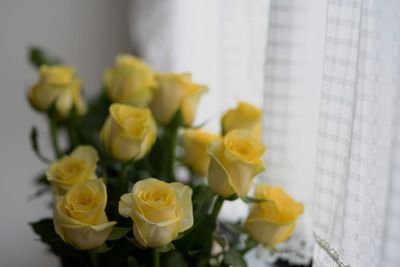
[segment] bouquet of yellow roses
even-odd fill
[[[243,256],[259,243],[269,249],[289,238],[295,227],[297,218],[302,214],[303,206],[294,200],[280,188],[264,184],[257,184],[253,197],[248,196],[255,177],[266,169],[262,159],[265,148],[261,141],[261,111],[250,104],[242,102],[236,108],[226,111],[221,119],[222,134],[210,133],[192,125],[200,99],[208,91],[207,87],[193,81],[190,74],[158,73],[141,60],[129,55],[121,55],[117,57],[115,66],[104,72],[104,88],[98,97],[87,103],[81,97],[82,84],[73,68],[64,65],[61,61],[36,48],[31,50],[31,62],[38,68],[39,79],[29,90],[28,99],[34,109],[41,112],[47,117],[54,157],[44,156],[40,149],[37,129],[33,127],[31,133],[32,146],[37,156],[49,165],[47,170],[36,179],[41,188],[38,195],[46,191],[51,191],[54,197],[52,202],[53,216],[31,224],[33,229],[48,246],[51,252],[59,257],[63,266],[152,266],[156,267],[195,266],[247,266]],[[233,222],[219,221],[218,216],[224,201],[232,201],[238,198],[252,206],[246,221]]]

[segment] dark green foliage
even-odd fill
[[[34,67],[38,68],[42,65],[57,65],[62,64],[62,60],[60,58],[50,55],[43,50],[42,48],[36,47],[31,47],[29,51],[29,60]]]
[[[38,132],[35,126],[32,126],[31,130],[30,135],[31,146],[37,157],[43,161],[43,162],[48,163],[51,161],[44,156],[43,156],[39,148],[38,139]]]
[[[224,262],[227,266],[238,267],[247,267],[247,265],[244,259],[242,254],[238,251],[234,249],[230,249],[227,253],[224,254]]]
[[[47,244],[49,249],[53,254],[58,255],[61,259],[63,266],[67,267],[71,266],[89,266],[90,262],[86,252],[78,250],[67,244],[57,235],[54,229],[53,223],[52,219],[43,219],[37,222],[31,223],[33,230],[40,238],[43,243]]]

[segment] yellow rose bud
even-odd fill
[[[295,228],[297,218],[303,213],[303,205],[297,202],[288,195],[285,191],[280,188],[262,184],[256,186],[256,199],[265,200],[265,202],[259,202],[254,204],[250,213],[245,223],[245,229],[253,239],[267,246],[271,246],[276,245],[285,241],[290,237]]]
[[[139,181],[135,184],[131,193],[123,194],[119,203],[119,213],[125,217],[130,217],[133,221],[133,232],[136,239],[143,247],[161,247],[176,239],[179,233],[187,230],[192,227],[193,223],[192,200],[191,202],[192,189],[189,187],[180,183],[168,183],[152,178]]]
[[[116,60],[116,66],[113,68],[106,71],[104,77],[104,81],[107,93],[111,101],[121,103],[127,104],[139,107],[147,107],[151,100],[153,95],[153,88],[155,85],[155,77],[153,70],[142,61],[130,55],[119,55]]]
[[[112,104],[109,109],[110,114],[105,123],[101,132],[101,138],[107,151],[115,158],[123,161],[127,161],[132,159],[137,160],[141,159],[148,153],[155,142],[156,138],[156,125],[150,110],[147,108],[136,108],[128,105],[120,104]]]
[[[33,107],[40,111],[48,111],[54,102],[55,108],[61,117],[67,117],[74,105],[79,115],[85,113],[86,108],[81,96],[81,83],[76,76],[75,72],[72,68],[64,66],[48,66],[42,65],[39,70],[40,74],[39,80],[31,89],[29,93],[29,100]]]
[[[207,175],[210,158],[207,152],[209,144],[214,140],[221,138],[219,135],[213,134],[197,129],[188,129],[183,132],[183,142],[185,149],[185,155],[183,159],[184,163],[188,165],[193,171],[202,176],[206,176]]]
[[[246,129],[250,131],[256,138],[261,138],[262,127],[261,116],[262,118],[262,113],[260,109],[248,103],[244,102],[239,102],[238,106],[234,109],[231,109],[225,112],[221,119],[222,128],[225,135],[234,129]]]
[[[201,96],[208,90],[205,86],[193,83],[190,74],[160,74],[156,76],[158,86],[156,86],[153,100],[150,105],[150,107],[157,122],[158,122],[162,125],[167,125],[171,120],[177,111],[181,109],[184,124],[187,126],[191,125],[194,120],[197,107]]]
[[[208,152],[211,158],[208,175],[208,182],[211,189],[216,193],[224,197],[229,197],[235,193],[240,197],[244,197],[250,189],[252,184],[253,178],[260,173],[265,170],[265,166],[261,158],[265,150],[264,145],[254,138],[248,130],[239,129],[230,131],[222,140],[216,140],[212,142],[209,147]]]
[[[55,231],[64,241],[81,250],[92,249],[101,246],[107,238],[116,222],[109,222],[106,215],[105,210],[107,199],[107,192],[104,184],[100,179],[95,179],[76,184],[69,190],[65,196],[60,196],[56,197],[56,201],[54,209],[54,217],[53,219]]]
[[[96,169],[96,165],[99,159],[97,151],[91,146],[83,145],[73,150],[69,156],[65,156],[60,160],[55,162],[50,165],[46,173],[48,181],[52,184],[54,191],[56,195],[61,195],[66,193],[74,184],[88,180],[97,178],[95,173]]]

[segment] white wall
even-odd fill
[[[30,148],[28,137],[30,127],[34,124],[40,126],[41,140],[44,147],[49,147],[48,140],[45,136],[47,130],[40,115],[30,109],[25,99],[26,89],[37,79],[34,70],[27,64],[27,47],[32,44],[42,45],[51,51],[60,55],[70,64],[76,67],[85,84],[86,95],[96,93],[99,89],[103,70],[113,62],[113,57],[117,52],[129,52],[127,13],[127,1],[123,0],[72,0],[68,1],[54,0],[0,0],[0,7],[0,267],[19,266],[56,266],[56,259],[45,252],[45,247],[35,236],[28,225],[28,221],[35,221],[45,216],[50,216],[51,212],[46,206],[48,199],[42,199],[29,202],[27,198],[36,190],[32,183],[33,176],[47,167],[36,159]]]

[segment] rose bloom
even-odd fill
[[[236,129],[231,131],[221,140],[212,141],[209,147],[208,152],[211,158],[208,175],[208,182],[211,189],[216,193],[224,197],[228,197],[236,193],[240,197],[244,197],[250,189],[255,176],[265,170],[265,166],[262,160],[262,156],[265,150],[264,145],[260,142],[247,130],[242,129],[240,130]]]
[[[153,100],[150,105],[153,114],[157,122],[164,126],[169,124],[176,113],[180,108],[184,125],[189,126],[193,123],[195,116],[198,104],[202,95],[208,91],[207,87],[193,82],[190,74],[159,74],[156,76],[157,84]]]
[[[262,121],[261,123],[262,115],[262,111],[258,108],[248,103],[244,102],[239,102],[237,108],[227,110],[223,115],[221,119],[221,123],[224,135],[235,129],[246,129],[250,131],[254,137],[260,139],[262,130]]]
[[[154,178],[150,178],[140,181],[135,184],[130,193],[122,195],[119,204],[119,213],[125,217],[129,217],[134,221],[133,228],[133,232],[136,239],[143,247],[161,247],[176,239],[179,233],[187,230],[193,226],[193,216],[191,196],[193,190],[189,187],[180,183],[167,183]]]
[[[33,86],[29,92],[29,100],[32,106],[39,111],[47,112],[54,103],[55,109],[61,117],[67,117],[74,106],[78,114],[82,114],[86,112],[86,108],[81,95],[81,83],[75,74],[75,70],[70,67],[64,66],[48,66],[44,65],[40,67],[39,74],[39,81]]]
[[[109,109],[110,113],[101,131],[101,138],[106,149],[113,157],[119,160],[126,161],[133,159],[137,160],[141,159],[149,152],[156,140],[156,124],[152,116],[151,111],[147,108],[136,108],[128,105],[120,104],[112,104]]]
[[[138,58],[128,55],[119,55],[116,59],[116,66],[106,71],[104,75],[104,82],[107,94],[112,102],[115,102],[127,104],[139,107],[147,107],[151,100],[153,95],[153,89],[155,85],[155,75],[153,70]]]
[[[185,150],[186,151],[183,159],[184,163],[190,167],[194,172],[202,176],[206,176],[208,171],[209,161],[210,163],[210,157],[207,152],[209,144],[213,141],[221,138],[219,135],[210,133],[199,129],[188,129],[183,132],[183,142]]]
[[[267,246],[271,246],[276,245],[285,241],[290,237],[295,228],[297,218],[303,213],[303,205],[292,199],[285,191],[278,187],[275,187],[264,184],[259,184],[256,188],[256,198],[260,200],[265,200],[262,202],[254,203],[250,213],[245,223],[245,229],[253,239]]]
[[[70,155],[66,156],[59,160],[52,163],[49,167],[46,174],[48,180],[51,184],[53,188],[56,195],[65,194],[74,184],[88,180],[95,179],[97,178],[96,174],[95,174],[97,163],[99,159],[97,151],[91,146],[85,145],[81,145],[76,148],[72,151]]]
[[[56,233],[66,242],[78,249],[82,250],[91,249],[101,246],[105,241],[111,232],[113,226],[116,222],[109,222],[105,213],[105,208],[107,200],[107,192],[104,183],[98,179],[90,180],[76,184],[69,190],[65,196],[58,196],[55,203],[53,220]]]

